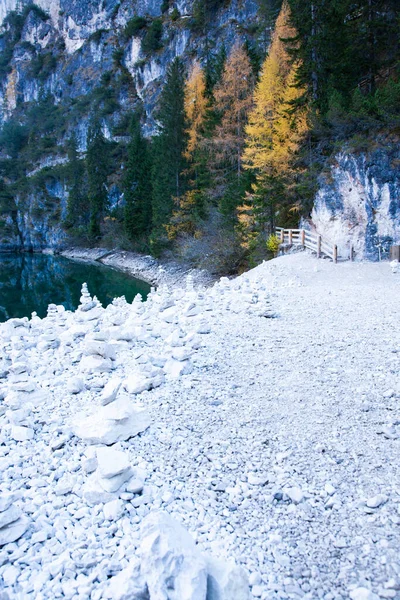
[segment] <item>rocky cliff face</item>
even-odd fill
[[[33,5],[27,0],[0,0],[0,22],[4,20],[0,48],[4,58],[0,74],[0,124],[19,118],[42,97],[49,94],[68,116],[68,122],[52,128],[57,140],[56,147],[39,157],[29,166],[28,179],[45,165],[46,171],[66,160],[65,142],[72,130],[77,134],[80,150],[85,151],[90,111],[94,108],[101,117],[105,136],[116,141],[122,140],[127,127],[127,115],[141,103],[146,115],[144,130],[150,136],[155,128],[153,114],[169,62],[179,55],[189,68],[195,58],[202,60],[209,54],[216,54],[224,46],[228,52],[237,37],[259,47],[267,45],[266,35],[254,32],[259,20],[257,0],[232,0],[221,4],[221,8],[214,13],[207,36],[193,26],[192,16],[194,0],[182,0],[166,3],[161,0],[104,0],[100,2],[76,0],[39,0]],[[63,244],[65,236],[56,218],[65,210],[65,188],[60,177],[54,186],[58,188],[53,199],[58,198],[48,213],[35,209],[40,200],[40,194],[29,194],[15,200],[14,214],[8,214],[0,230],[0,247],[38,249],[47,244],[57,247]],[[159,50],[143,52],[142,41],[155,18],[162,18],[163,30]],[[146,18],[146,28],[130,31],[129,24],[137,16]],[[16,11],[22,16],[16,21]]]
[[[340,256],[348,257],[350,245],[354,246],[357,258],[362,259],[377,260],[388,257],[391,244],[400,244],[400,147],[397,141],[385,139],[375,143],[375,148],[362,152],[344,151],[336,155],[328,173],[320,176],[320,189],[316,196],[312,217],[317,232],[333,243],[337,243]]]

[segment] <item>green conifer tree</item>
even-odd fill
[[[101,236],[100,224],[105,215],[108,201],[107,179],[109,172],[109,145],[103,134],[100,124],[98,120],[94,120],[89,128],[88,137],[88,145],[86,157],[86,163],[88,183],[88,196],[90,211],[89,234],[94,238]]]
[[[83,191],[84,187],[85,168],[84,161],[79,158],[77,138],[74,133],[69,140],[67,149],[68,155],[67,177],[69,189],[67,208],[67,213],[64,226],[71,227],[86,219],[88,215],[88,203]]]
[[[164,232],[164,226],[168,223],[174,207],[174,199],[179,197],[184,193],[185,189],[183,172],[185,167],[185,153],[187,138],[185,119],[184,92],[185,86],[184,70],[181,62],[177,57],[168,68],[165,86],[162,92],[157,117],[159,124],[159,134],[153,139],[152,198],[153,225],[154,231],[153,240],[158,236],[162,236]]]
[[[131,240],[136,240],[148,234],[151,226],[151,181],[149,175],[151,166],[148,147],[148,143],[142,135],[139,115],[134,114],[131,121],[130,131],[131,139],[128,146],[128,156],[126,170],[123,185],[126,201],[124,215],[124,220],[125,232]]]

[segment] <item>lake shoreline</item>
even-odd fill
[[[207,271],[189,267],[176,261],[170,261],[162,262],[150,256],[128,251],[116,250],[110,250],[102,248],[87,248],[71,247],[56,253],[59,255],[69,259],[88,263],[101,264],[124,272],[153,286],[165,286],[173,288],[180,287],[184,287],[188,276],[191,275],[194,287],[207,287],[212,285],[218,278]]]

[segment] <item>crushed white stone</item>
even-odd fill
[[[196,542],[186,544],[195,554],[201,581],[215,575],[215,600],[242,600],[248,595],[265,600],[284,598],[373,600],[380,597],[400,599],[400,469],[399,358],[400,322],[398,305],[400,278],[387,264],[333,264],[302,253],[273,260],[234,280],[223,279],[211,288],[195,290],[189,278],[186,288],[158,288],[144,304],[138,298],[130,305],[120,298],[104,310],[85,288],[79,309],[74,313],[50,305],[48,318],[14,319],[0,325],[0,589],[11,599],[104,598],[143,597],[167,575],[165,568],[158,576],[149,558],[142,571],[143,540],[159,533],[143,526],[144,520],[159,510],[169,514]],[[99,456],[103,450],[121,453],[101,471]]]

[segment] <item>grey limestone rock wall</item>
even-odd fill
[[[345,258],[352,243],[359,259],[377,260],[388,257],[389,249],[392,244],[400,244],[400,144],[393,140],[380,140],[378,147],[363,153],[352,153],[344,151],[336,156],[328,174],[320,177],[320,187],[315,199],[312,220],[318,232],[332,242],[338,244],[339,253]]]

